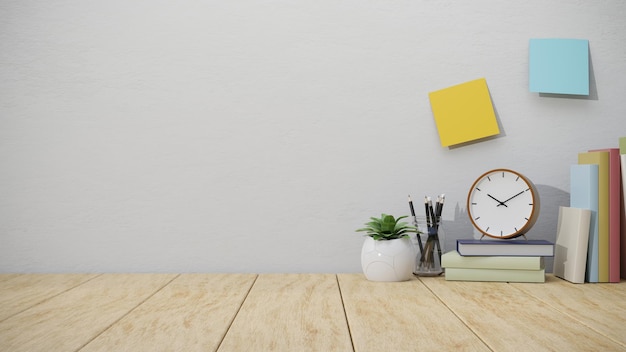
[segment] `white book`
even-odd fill
[[[562,278],[573,283],[585,283],[585,272],[587,261],[587,252],[591,221],[591,210],[587,209],[560,206],[557,227],[557,235],[555,245],[555,250],[553,270],[553,274],[558,277]]]

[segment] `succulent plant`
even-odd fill
[[[401,216],[395,219],[393,215],[388,215],[383,213],[380,218],[372,217],[370,219],[371,221],[366,223],[367,227],[362,228],[355,230],[358,232],[366,232],[366,235],[371,237],[375,240],[391,240],[405,237],[409,237],[408,233],[419,233],[419,231],[416,227],[408,225],[408,222],[401,222],[399,221],[409,216]]]

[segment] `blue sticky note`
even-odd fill
[[[530,39],[529,52],[529,87],[531,92],[579,95],[589,95],[589,40],[573,39]]]

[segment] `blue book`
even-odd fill
[[[525,256],[552,257],[554,254],[554,245],[551,241],[544,240],[508,239],[459,239],[457,242],[457,252],[462,256]]]
[[[575,208],[590,209],[591,213],[589,238],[587,256],[587,269],[585,275],[586,282],[599,282],[599,227],[598,220],[599,198],[599,166],[596,164],[578,164],[576,165],[571,165],[570,176],[570,207]]]

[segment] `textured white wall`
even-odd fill
[[[0,272],[197,272],[358,272],[362,237],[353,231],[378,213],[408,214],[407,193],[417,199],[446,192],[445,227],[450,239],[472,233],[464,211],[467,191],[473,180],[489,168],[506,167],[522,172],[539,186],[543,207],[539,221],[529,236],[555,238],[557,206],[569,204],[569,168],[579,151],[616,145],[618,137],[626,135],[626,45],[626,1],[602,1],[489,1],[363,0],[273,1],[124,1],[32,0],[0,1]],[[496,138],[455,148],[441,148],[428,101],[428,92],[485,76],[503,133]],[[588,98],[543,96],[527,91],[528,39],[549,37],[589,39],[592,65],[592,95]]]

